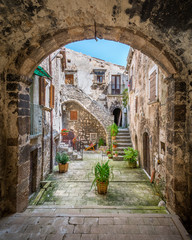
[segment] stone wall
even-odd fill
[[[169,197],[175,201],[170,202],[170,207],[182,217],[189,218],[192,216],[191,207],[192,196],[191,181],[192,172],[191,153],[192,134],[191,119],[191,82],[192,70],[191,37],[192,30],[191,25],[191,12],[192,4],[191,0],[186,0],[184,5],[182,1],[174,1],[170,0],[164,1],[159,0],[155,1],[150,0],[138,1],[95,1],[93,5],[91,1],[78,0],[78,2],[72,0],[68,5],[64,0],[57,3],[53,1],[42,2],[33,0],[29,2],[25,1],[4,1],[1,5],[1,23],[0,65],[1,81],[6,82],[7,80],[3,73],[7,71],[12,74],[12,86],[7,86],[3,82],[2,85],[4,90],[3,105],[3,130],[1,133],[3,141],[3,153],[6,148],[6,158],[3,157],[7,164],[11,162],[16,172],[19,164],[19,152],[13,150],[17,148],[16,143],[20,138],[18,132],[18,126],[14,119],[17,118],[16,107],[10,107],[15,104],[8,104],[11,100],[18,102],[18,98],[17,93],[14,89],[20,88],[18,82],[23,82],[22,76],[31,76],[36,66],[47,56],[52,52],[70,42],[86,39],[96,39],[97,37],[122,42],[138,49],[150,57],[164,69],[169,77],[168,88],[170,87],[172,100],[166,103],[167,108],[170,112],[166,115],[170,118],[170,124],[166,124],[166,136],[170,136],[170,143],[169,152],[171,156],[171,166],[174,170],[170,180],[171,184]],[[4,202],[6,202],[9,211],[19,209],[19,202],[11,202],[11,199],[17,199],[16,193],[22,191],[16,187],[18,181],[17,174],[11,174],[10,182],[2,180],[7,185],[5,193]],[[182,183],[185,188],[185,194],[180,190]],[[5,165],[2,170],[6,174],[8,171]],[[8,152],[13,154],[11,161]],[[12,135],[6,135],[11,130]],[[186,179],[181,175],[186,174]],[[13,86],[15,79],[17,83]],[[179,112],[182,117],[179,119]],[[9,94],[5,92],[9,90]],[[180,189],[176,188],[180,185]],[[181,139],[178,144],[178,139]],[[6,193],[9,192],[10,196]]]
[[[129,69],[130,79],[132,75],[132,88],[129,93],[130,117],[130,128],[132,140],[134,147],[139,150],[139,157],[141,166],[144,168],[144,154],[145,148],[143,144],[144,133],[147,133],[149,137],[150,159],[150,176],[154,168],[156,171],[156,179],[160,178],[166,181],[166,156],[167,142],[166,135],[167,111],[166,105],[167,101],[167,85],[164,79],[164,75],[161,69],[155,65],[155,63],[150,59],[137,50],[129,50],[134,52],[133,53],[132,57],[127,60],[129,60]],[[152,102],[149,99],[149,76],[149,72],[153,67],[158,68],[158,82],[157,86],[158,92],[156,100]]]
[[[63,127],[69,130],[73,129],[76,137],[77,135],[83,143],[86,144],[90,144],[91,140],[90,139],[90,133],[97,133],[97,144],[102,137],[105,142],[107,141],[106,137],[107,137],[105,130],[98,120],[87,111],[81,106],[78,104],[74,102],[68,102],[70,103],[66,103],[66,109],[64,113],[63,111]],[[70,120],[70,111],[77,111],[77,121],[74,121]]]

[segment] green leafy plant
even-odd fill
[[[109,166],[109,159],[107,162],[103,163],[98,162],[93,169],[94,179],[92,183],[91,188],[95,185],[96,185],[97,182],[102,182],[109,183],[109,179],[112,178],[113,178],[113,170],[111,166]]]
[[[129,161],[127,162],[133,163],[137,161],[138,151],[130,147],[126,148],[128,149],[124,149],[124,153],[125,153],[123,160],[124,158],[124,161]]]
[[[117,142],[115,141],[114,140],[113,145],[117,145]]]
[[[108,154],[108,157],[111,158],[112,158],[112,154]]]
[[[128,104],[129,96],[128,89],[126,89],[128,88],[124,89],[122,95],[123,93],[123,101],[122,99],[123,103],[124,108],[126,108]]]
[[[102,146],[104,146],[105,145],[104,140],[103,138],[100,138],[98,143],[99,147]]]
[[[112,125],[108,126],[108,130],[110,131],[111,135],[112,136],[116,136],[118,133],[118,127],[114,122]]]
[[[58,163],[65,164],[69,161],[69,156],[65,153],[57,153],[56,156],[56,160]]]

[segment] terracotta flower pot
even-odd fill
[[[115,157],[118,157],[118,154],[115,154]]]
[[[59,173],[64,173],[68,171],[68,163],[64,164],[59,163]]]
[[[99,194],[106,194],[107,193],[108,183],[109,182],[98,182],[97,180],[97,190]]]
[[[116,136],[112,136],[112,140],[116,140]]]
[[[113,148],[116,148],[118,146],[114,144],[113,143]]]

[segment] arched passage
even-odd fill
[[[191,70],[191,64],[192,60],[190,48],[191,44],[191,1],[181,2],[174,2],[170,0],[165,2],[159,0],[155,3],[151,1],[142,1],[135,3],[135,1],[123,1],[118,3],[111,1],[96,1],[93,5],[91,1],[79,0],[81,1],[64,1],[57,3],[53,1],[42,2],[36,1],[29,3],[11,2],[7,1],[2,4],[2,19],[4,19],[2,26],[0,47],[1,53],[0,61],[1,85],[1,101],[0,106],[2,110],[1,119],[1,153],[2,158],[1,167],[1,189],[2,207],[11,211],[21,211],[27,206],[28,198],[27,186],[28,180],[25,169],[29,169],[29,126],[30,122],[28,105],[29,101],[28,85],[30,82],[28,78],[39,63],[53,51],[70,42],[74,41],[99,37],[124,43],[140,50],[150,57],[164,69],[167,74],[167,81],[169,92],[167,107],[167,116],[168,120],[166,129],[169,142],[168,146],[167,165],[168,172],[167,176],[173,176],[167,179],[168,190],[167,195],[169,207],[183,216],[190,216],[186,206],[190,207],[192,188],[188,183],[191,179],[190,147],[191,138],[189,132],[192,132],[192,127],[189,125],[185,128],[191,117],[190,108],[191,97],[187,95],[190,89],[189,83],[192,79]],[[187,187],[187,192],[183,192],[183,185]],[[13,172],[8,170],[14,165]],[[171,12],[174,6],[174,14]],[[190,98],[187,104],[186,98]],[[16,199],[14,203],[11,199]]]
[[[114,120],[114,124],[115,122],[117,126],[120,127],[122,126],[122,110],[120,108],[116,108],[113,110]]]

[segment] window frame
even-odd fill
[[[158,86],[159,88],[158,83],[158,66],[156,65],[154,65],[150,70],[148,74],[148,99],[149,103],[153,103],[158,101],[158,96],[159,98],[158,93]],[[156,87],[155,92],[155,99],[151,100],[151,76],[154,72],[155,71],[156,71],[155,84],[155,89]]]
[[[78,121],[78,114],[77,110],[70,110],[69,115],[70,113],[70,121]],[[76,118],[74,119],[72,119],[72,113],[76,113]]]

